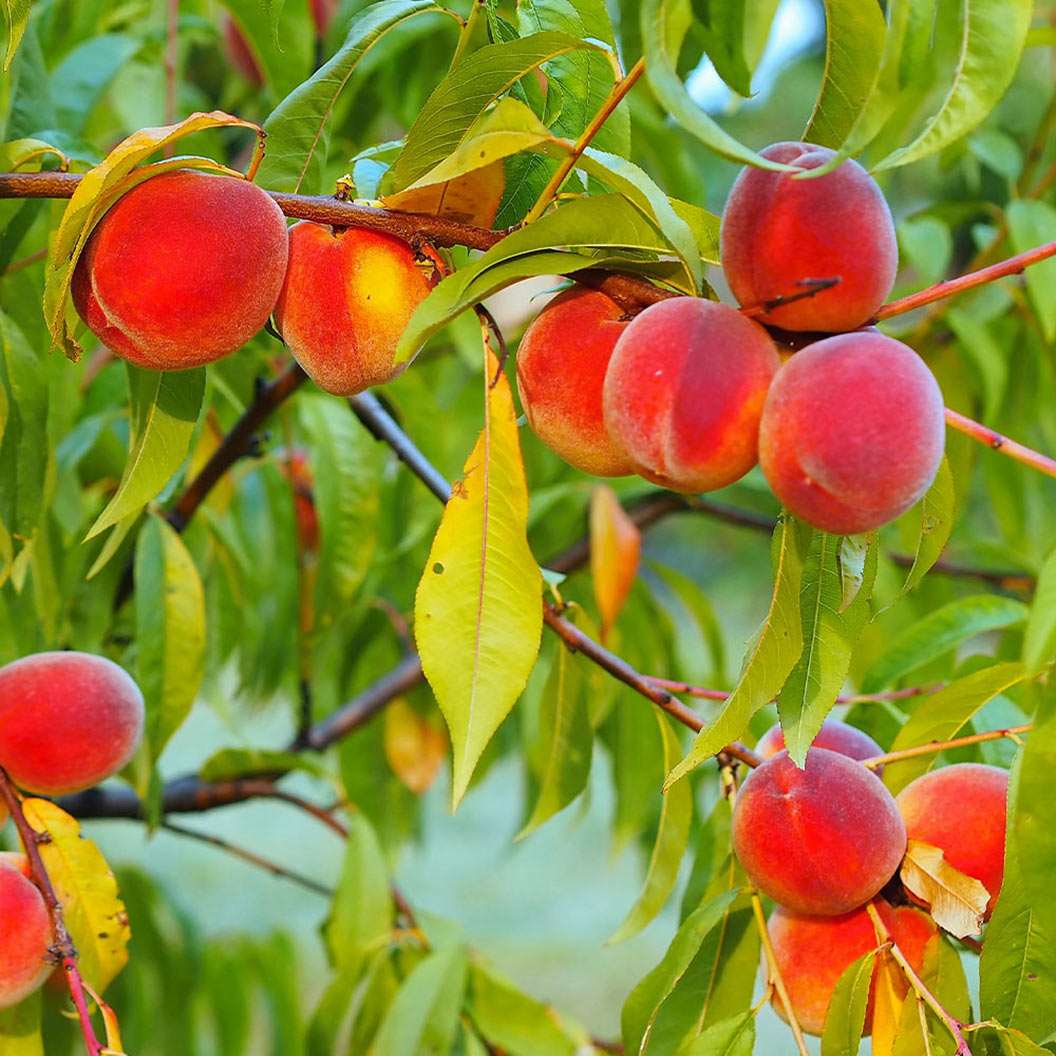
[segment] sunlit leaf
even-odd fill
[[[931,913],[940,927],[959,938],[980,933],[989,897],[986,887],[977,879],[965,875],[946,862],[941,849],[911,837],[900,872],[901,879],[907,890],[927,903]]]
[[[603,641],[619,615],[637,575],[641,545],[640,531],[620,504],[615,492],[608,485],[596,485],[591,492],[589,515],[590,563],[595,597],[601,617],[601,634]]]

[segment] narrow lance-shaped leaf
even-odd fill
[[[598,485],[591,492],[589,512],[590,564],[595,597],[601,617],[601,633],[603,642],[619,615],[637,575],[641,548],[641,534],[620,503],[614,491],[608,485]]]
[[[870,951],[859,958],[841,973],[827,1008],[822,1037],[821,1050],[822,1056],[856,1056],[859,1050],[865,1023],[871,983],[876,959],[876,951]]]
[[[1056,549],[1045,562],[1039,576],[1024,637],[1023,655],[1026,676],[1031,677],[1039,673],[1049,664],[1056,660]]]
[[[802,573],[800,596],[803,643],[801,655],[778,697],[778,708],[789,754],[799,767],[804,765],[807,750],[835,702],[847,676],[854,647],[868,617],[870,596],[877,566],[877,545],[874,533],[867,541],[841,538],[816,530]],[[856,560],[854,575],[846,576],[848,562]]]
[[[485,425],[446,506],[415,599],[415,632],[423,669],[449,727],[454,754],[452,795],[455,806],[462,798],[481,753],[523,689],[538,652],[542,629],[541,574],[527,543],[528,496],[511,391],[504,373],[498,372],[496,383],[488,387],[485,404]],[[485,376],[496,377],[497,361],[489,350]]]
[[[1013,251],[1020,254],[1037,246],[1056,240],[1056,208],[1046,202],[1029,200],[1013,201],[1008,208],[1006,214]],[[1051,343],[1056,337],[1056,262],[1052,258],[1034,264],[1026,270],[1025,276],[1029,298],[1047,341]]]
[[[3,0],[3,10],[7,31],[7,43],[4,61],[3,70],[8,71],[25,31],[29,18],[31,6],[31,0]]]
[[[967,0],[962,5],[962,29],[953,77],[948,93],[923,130],[913,142],[895,151],[877,165],[877,170],[908,164],[936,152],[959,138],[983,121],[1004,94],[1015,74],[1029,27],[1033,7],[1032,0]]]
[[[802,624],[800,612],[800,588],[805,560],[811,537],[811,529],[786,513],[776,529],[772,546],[775,572],[775,584],[770,606],[761,629],[749,650],[738,682],[719,715],[701,730],[687,755],[668,777],[667,788],[741,735],[753,715],[777,695],[797,662],[803,647]]]
[[[755,1017],[750,1009],[736,1016],[711,1024],[685,1047],[679,1051],[678,1056],[751,1056],[754,1049],[755,1037]]]
[[[129,378],[131,423],[129,456],[117,491],[90,529],[86,538],[91,538],[140,509],[160,492],[185,459],[201,406],[205,384],[205,368],[176,372],[162,372],[145,370],[128,364],[127,369]]]
[[[180,726],[190,711],[204,676],[206,619],[203,587],[196,565],[181,538],[163,518],[151,515],[138,536],[134,566],[137,622],[137,672],[146,707],[145,741],[150,761],[156,761],[170,738]]]
[[[689,783],[678,782],[664,793],[659,827],[644,886],[638,900],[609,942],[613,943],[625,940],[636,934],[654,918],[666,901],[674,887],[688,842],[693,803]],[[670,772],[681,751],[678,739],[669,721],[661,712],[657,710],[656,717],[660,726],[663,743],[665,772]]]

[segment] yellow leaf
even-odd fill
[[[959,938],[981,932],[983,918],[990,895],[981,882],[958,871],[944,859],[942,850],[920,840],[910,839],[901,870],[901,879],[907,890],[929,904],[931,914],[940,927]]]
[[[96,223],[121,196],[146,179],[172,169],[193,168],[242,177],[239,173],[210,159],[194,157],[176,157],[141,168],[135,168],[161,148],[192,133],[213,127],[232,126],[247,128],[261,133],[258,125],[219,111],[195,113],[177,124],[143,129],[133,133],[115,147],[101,163],[83,175],[67,205],[49,252],[44,291],[44,316],[54,343],[70,358],[77,360],[81,350],[67,322],[67,306],[73,272],[82,250]]]
[[[599,484],[591,493],[589,520],[590,548],[590,563],[595,595],[601,618],[601,636],[604,640],[619,614],[630,592],[638,571],[641,543],[639,530],[619,502],[611,487]]]
[[[433,783],[447,749],[447,739],[427,719],[416,712],[400,697],[386,708],[383,743],[386,757],[394,773],[407,788],[417,795],[424,793]]]
[[[58,899],[63,907],[64,920],[79,954],[79,969],[86,982],[100,994],[127,963],[130,931],[126,910],[119,896],[116,881],[100,851],[93,842],[81,837],[79,822],[50,801],[32,798],[24,801],[23,807],[26,818],[35,831],[49,834],[50,840],[39,845],[42,860]]]
[[[902,969],[888,951],[884,949],[878,957],[874,978],[872,1031],[872,1056],[891,1056],[897,1036],[903,1007],[908,989]]]
[[[457,807],[484,748],[523,690],[538,652],[542,628],[541,573],[527,543],[528,494],[511,392],[505,375],[499,372],[497,382],[487,390],[484,428],[464,465],[463,476],[448,501],[415,597],[415,634],[424,672],[450,729],[453,752],[453,802]],[[489,350],[485,379],[496,377],[497,362]]]

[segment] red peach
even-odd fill
[[[724,487],[747,473],[757,461],[758,424],[767,389],[781,362],[766,330],[726,305],[698,298],[678,297],[650,305],[628,324],[613,350],[603,389],[604,422],[615,447],[624,453],[636,471],[645,478],[679,491],[705,491]]]
[[[857,959],[880,945],[873,924],[864,907],[836,917],[815,917],[796,914],[779,906],[769,918],[768,929],[778,966],[798,1022],[805,1032],[821,1036],[830,1000],[840,977]],[[922,971],[926,944],[939,933],[934,921],[921,911],[905,906],[894,908],[879,898],[875,903],[880,917],[894,940],[918,975]],[[874,967],[864,1034],[870,1034],[875,974]],[[786,1019],[783,1005],[775,994],[772,1005]]]
[[[346,397],[394,379],[406,364],[394,364],[393,357],[400,337],[416,307],[428,294],[434,282],[417,264],[414,250],[405,242],[387,234],[356,228],[340,230],[307,221],[295,224],[289,231],[290,252],[285,281],[275,309],[276,325],[297,361],[321,389]]]
[[[739,303],[749,308],[802,292],[810,279],[839,278],[839,283],[814,295],[772,309],[760,317],[763,322],[794,331],[850,331],[873,317],[893,287],[898,262],[897,243],[891,213],[875,181],[854,161],[846,160],[832,172],[818,178],[797,178],[794,174],[753,168],[744,169],[733,185],[721,220],[720,255],[725,276]],[[807,169],[819,168],[835,154],[831,149],[804,143],[782,142],[763,149],[762,157]]]
[[[60,795],[85,790],[115,773],[131,759],[142,735],[145,703],[137,685],[121,667],[104,657],[72,651],[38,653],[0,667],[0,764],[18,787],[42,795]]]
[[[3,929],[0,944],[0,1009],[14,1006],[42,985],[53,967],[46,959],[53,937],[52,925],[44,900],[36,886],[14,865],[5,860],[0,860],[0,920]]]
[[[904,344],[876,332],[864,331],[827,338],[798,351],[778,372],[767,396],[760,425],[759,454],[761,468],[779,500],[795,515],[817,527],[836,534],[853,534],[877,528],[902,514],[924,495],[934,478],[942,458],[945,438],[944,399],[935,378],[918,355]]]
[[[603,293],[576,285],[553,299],[531,323],[519,344],[516,363],[518,392],[529,424],[538,437],[566,462],[585,472],[600,476],[619,476],[633,473],[633,467],[615,448],[604,426],[602,404],[602,387],[615,344],[628,325],[620,306]]]
[[[830,718],[824,721],[818,734],[812,742],[812,747],[825,748],[859,761],[865,760],[883,754],[883,749],[866,733],[842,721]],[[762,736],[756,745],[755,753],[767,759],[785,749],[785,739],[780,723],[776,723]]]
[[[736,797],[732,818],[733,848],[753,885],[782,906],[807,915],[834,916],[859,907],[879,892],[896,871],[906,850],[906,829],[890,792],[865,768],[850,758],[824,748],[809,748],[803,770],[796,767],[786,750],[768,759],[750,773]]]
[[[908,784],[896,797],[896,803],[905,821],[908,836],[940,848],[947,862],[961,872],[981,881],[991,895],[984,918],[989,918],[1002,886],[1004,865],[1009,773],[1001,768],[976,763],[957,763],[931,771]]]
[[[284,216],[273,200],[254,183],[234,177],[182,170],[156,176],[136,186],[108,210],[94,230],[75,268],[71,292],[77,311],[100,340],[117,355],[141,367],[160,370],[185,369],[211,362],[239,348],[264,325],[274,306],[286,271],[287,237]]]

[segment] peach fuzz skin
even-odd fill
[[[829,1003],[841,974],[858,959],[879,945],[874,926],[864,907],[837,917],[815,917],[799,915],[778,907],[768,920],[768,930],[780,971],[799,1024],[806,1033],[821,1036]],[[879,899],[875,902],[880,918],[918,975],[922,971],[926,944],[939,933],[934,921],[924,913],[910,907],[893,907]],[[871,985],[864,1034],[871,1033],[873,987],[875,983]],[[775,994],[772,1004],[785,1019],[785,1008]]]
[[[758,424],[767,389],[781,362],[767,331],[727,305],[699,298],[677,297],[649,306],[632,320],[616,343],[603,386],[604,422],[616,448],[624,453],[636,472],[651,481],[681,492],[709,491],[731,484],[750,470],[757,461]]]
[[[868,759],[883,754],[883,750],[869,735],[846,723],[835,719],[825,719],[818,734],[812,742],[812,747],[828,749],[858,761]],[[775,755],[786,748],[783,732],[779,723],[771,727],[759,740],[755,749],[756,753],[765,759]]]
[[[155,176],[134,187],[109,209],[92,233],[74,271],[72,290],[74,305],[85,323],[114,354],[142,368],[178,371],[212,362],[239,348],[263,327],[274,307],[285,274],[288,250],[285,220],[280,209],[264,191],[245,179],[184,170]]]
[[[789,511],[806,522],[834,534],[854,534],[877,528],[904,513],[928,491],[941,462],[945,441],[944,399],[934,376],[912,348],[874,331],[862,331],[823,339],[797,352],[775,376],[763,409],[759,438],[759,464],[776,496]]]
[[[909,837],[939,847],[948,863],[961,872],[981,881],[991,895],[984,918],[989,919],[1002,885],[1004,866],[1009,773],[1001,768],[976,763],[957,763],[931,771],[907,785],[896,797],[896,803],[905,821]]]
[[[835,916],[860,907],[880,891],[897,870],[906,850],[906,828],[892,796],[870,771],[843,755],[823,748],[809,748],[804,769],[798,769],[785,750],[767,760],[750,773],[736,797],[732,818],[733,847],[753,886],[779,904],[804,915]]]
[[[349,396],[394,379],[407,364],[393,364],[393,356],[400,337],[414,311],[430,292],[433,282],[416,263],[414,250],[406,243],[386,234],[355,228],[341,230],[303,220],[289,229],[290,253],[285,281],[275,310],[276,325],[301,367],[320,388],[335,395]]]
[[[604,426],[602,406],[602,387],[615,344],[628,325],[621,307],[603,293],[582,287],[572,287],[549,302],[526,330],[517,352],[516,367],[518,391],[528,422],[538,438],[566,462],[585,472],[599,476],[623,476],[635,471],[627,459],[616,450]]]
[[[144,702],[138,686],[123,669],[104,657],[75,652],[47,652],[24,657],[0,668],[0,764],[15,784],[26,791],[44,795],[63,795],[92,787],[119,770],[132,758],[143,732]]]
[[[874,179],[856,162],[847,159],[833,171],[821,177],[801,179],[792,174],[753,168],[744,168],[731,189],[722,218],[720,233],[720,259],[730,287],[741,306],[749,307],[803,291],[800,281],[838,277],[839,283],[814,295],[767,311],[760,321],[789,330],[837,332],[852,330],[873,317],[893,287],[898,261],[897,244],[891,212]],[[762,157],[807,169],[819,168],[835,154],[831,149],[797,142],[781,142],[760,151]]]
[[[52,924],[43,898],[36,887],[16,865],[5,859],[0,859],[0,921],[2,925],[2,940],[0,944],[0,1009],[16,1005],[42,985],[54,967],[44,959],[53,940]]]

